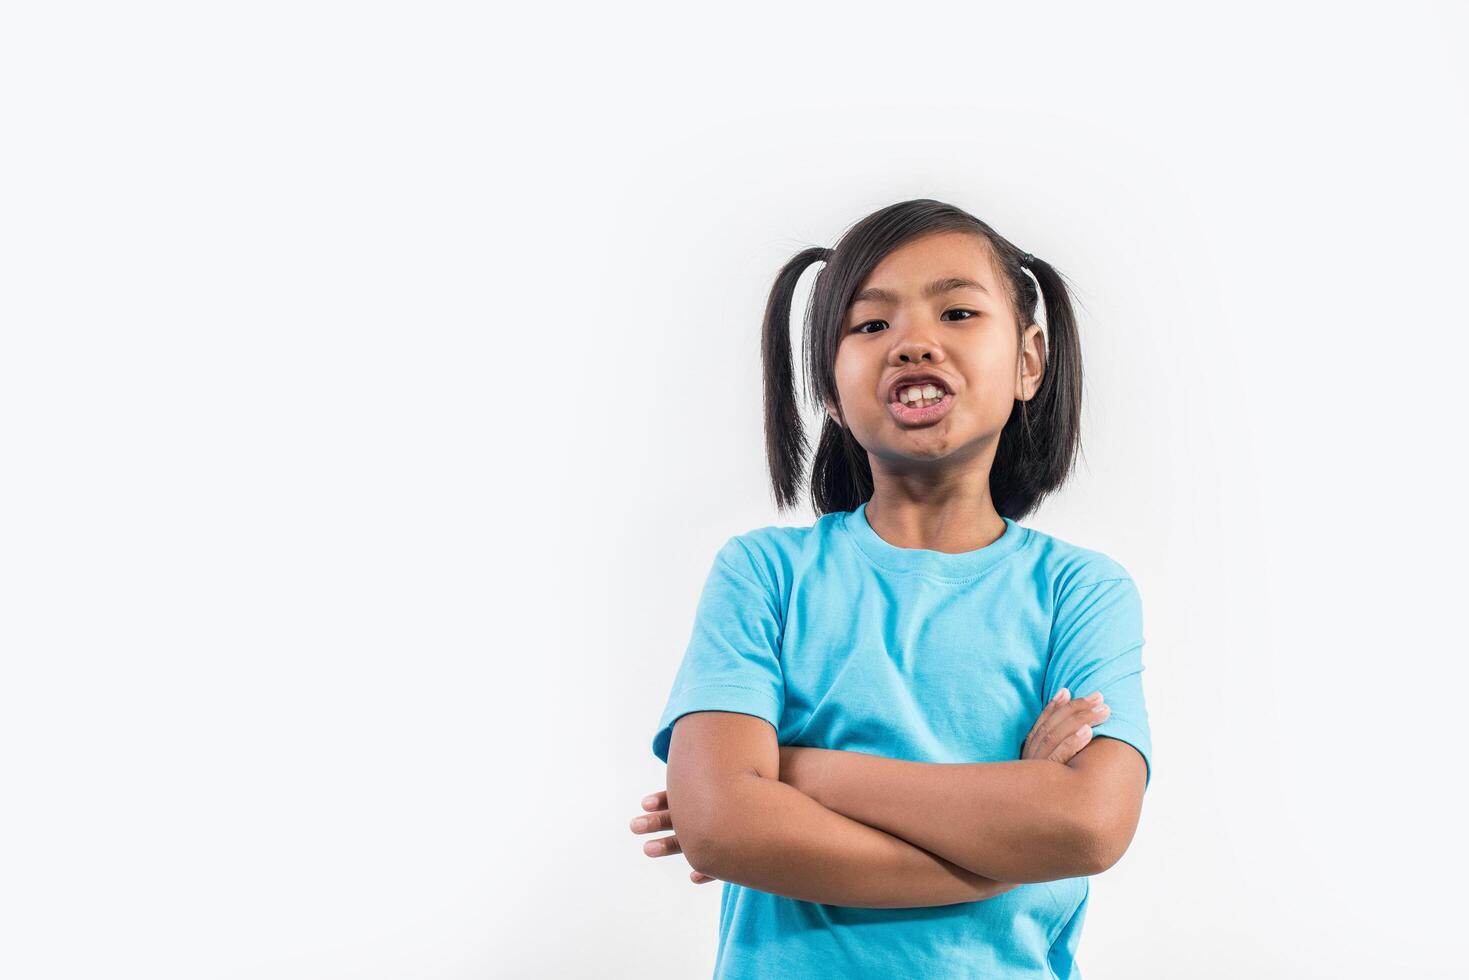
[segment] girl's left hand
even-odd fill
[[[642,805],[647,814],[632,819],[630,827],[634,833],[640,834],[673,829],[667,802],[666,788],[644,799]],[[662,857],[682,852],[675,835],[646,841],[643,845],[644,853],[651,857]],[[690,880],[697,884],[719,880],[691,869]]]

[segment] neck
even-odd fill
[[[996,541],[1006,530],[1006,524],[995,508],[989,494],[987,474],[982,482],[970,480],[954,485],[915,485],[912,479],[882,479],[874,472],[874,492],[866,507],[867,522],[881,538],[897,547],[925,549],[947,553],[962,553],[980,549]]]

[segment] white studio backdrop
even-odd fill
[[[917,196],[954,202],[1060,269],[1076,285],[1087,375],[1083,463],[1066,489],[1022,523],[1117,557],[1140,582],[1157,771],[1131,851],[1094,885],[1078,961],[1088,979],[1463,976],[1454,945],[1465,874],[1456,683],[1466,644],[1454,629],[1465,537],[1461,475],[1466,193],[1464,15],[1460,5],[1010,5],[634,6],[500,10],[471,4],[12,4],[0,18],[0,260],[0,586],[0,975],[18,978],[400,978],[708,976],[717,937],[719,885],[691,885],[682,857],[648,859],[627,824],[665,775],[649,747],[713,552],[730,534],[814,517],[774,511],[763,466],[758,339],[765,299],[779,265],[880,206]]]

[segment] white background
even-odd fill
[[[1462,839],[1463,493],[1467,130],[1462,4],[1362,5],[881,4],[545,7],[431,4],[11,4],[0,20],[0,461],[0,740],[0,974],[17,978],[706,977],[716,944],[719,885],[691,885],[683,857],[648,859],[627,824],[665,773],[650,745],[714,550],[733,533],[815,516],[774,512],[764,469],[758,350],[760,314],[779,265],[889,202],[930,196],[967,208],[1075,282],[1087,373],[1083,464],[1066,490],[1023,523],[1118,558],[1141,584],[1156,774],[1131,851],[1094,884],[1079,959],[1086,978],[1458,976],[1466,856]]]

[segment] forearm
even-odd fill
[[[1088,833],[1081,774],[1063,764],[1045,760],[1019,760],[990,763],[954,764],[918,763],[862,753],[803,747],[782,748],[781,779],[829,809],[871,827],[896,836],[972,872],[999,881],[1027,883],[1087,875],[1095,872],[1095,846]]]
[[[689,839],[672,814],[684,853],[695,870],[723,880],[803,901],[866,908],[905,908],[943,905],[983,900],[1010,888],[969,871],[894,836],[833,812],[791,785],[751,773],[732,780],[722,792],[720,824],[707,832],[695,831]]]

